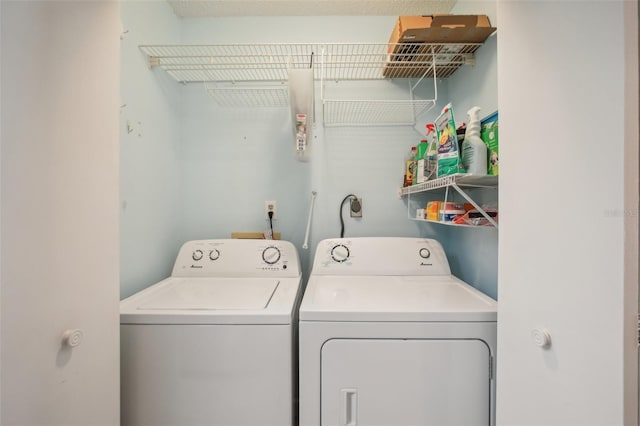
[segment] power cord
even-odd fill
[[[350,198],[357,200],[357,196],[353,194],[349,194],[342,200],[339,211],[339,215],[341,226],[340,238],[344,238],[344,222],[342,214],[343,210],[344,203]]]
[[[273,228],[273,216],[274,212],[273,211],[269,211],[268,213],[270,224],[271,235],[271,239],[275,239]]]

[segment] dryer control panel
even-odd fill
[[[172,277],[233,277],[237,276],[248,277],[296,277],[300,275],[300,264],[298,254],[294,245],[288,241],[274,240],[218,239],[196,240],[185,243],[180,250],[173,268]]]
[[[316,250],[312,273],[314,275],[407,275],[411,276],[426,275],[451,275],[449,264],[441,244],[437,240],[420,238],[366,237],[358,238],[341,238],[324,240],[319,243]]]

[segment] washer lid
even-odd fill
[[[230,278],[202,279],[174,278],[171,286],[165,286],[152,294],[137,306],[137,310],[253,310],[266,309],[279,283],[278,280],[250,278]]]
[[[497,305],[494,300],[453,276],[311,276],[309,281],[300,309],[300,320],[325,321],[445,321],[449,322],[472,321],[497,321]]]
[[[252,278],[228,277],[205,278],[170,277],[120,301],[120,324],[241,324],[291,324],[300,288],[300,277],[292,278]]]

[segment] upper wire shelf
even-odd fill
[[[473,64],[474,58],[473,54],[481,44],[477,43],[403,43],[399,44],[377,43],[311,43],[307,44],[226,44],[204,45],[140,45],[141,51],[147,55],[150,67],[160,67],[179,82],[234,82],[287,81],[287,68],[314,68],[315,80],[368,80],[389,78],[434,77],[433,67],[435,63],[435,76],[444,78],[449,76],[463,64]]]
[[[148,58],[149,67],[160,67],[177,81],[185,83],[202,82],[206,84],[206,91],[221,107],[286,107],[288,100],[287,82],[289,69],[312,68],[315,80],[321,82],[321,97],[323,108],[323,120],[325,125],[375,125],[414,124],[416,117],[434,107],[437,100],[437,78],[449,78],[461,65],[475,63],[474,53],[482,43],[301,43],[297,44],[223,44],[201,45],[143,45],[139,47]],[[331,99],[326,97],[324,88],[327,81],[387,80],[400,78],[418,80],[413,86],[409,85],[409,96],[403,100]],[[413,90],[427,78],[433,81],[435,96],[431,99],[414,99]],[[266,87],[256,86],[259,82]]]

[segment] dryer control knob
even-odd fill
[[[269,246],[263,250],[262,257],[264,261],[268,264],[274,264],[280,260],[281,254],[280,250],[277,247],[273,246]]]
[[[192,255],[192,258],[194,261],[198,261],[202,259],[203,257],[203,251],[199,249],[197,250],[195,250]]]
[[[541,329],[535,328],[531,334],[535,345],[544,349],[548,349],[551,345],[551,336],[549,332],[545,329]]]
[[[350,256],[350,252],[347,246],[346,246],[342,244],[339,244],[334,246],[331,250],[331,256],[334,261],[340,263],[344,262],[348,260]]]
[[[83,338],[83,334],[82,330],[78,329],[69,329],[64,332],[62,338],[62,343],[72,348],[77,346],[81,343]]]

